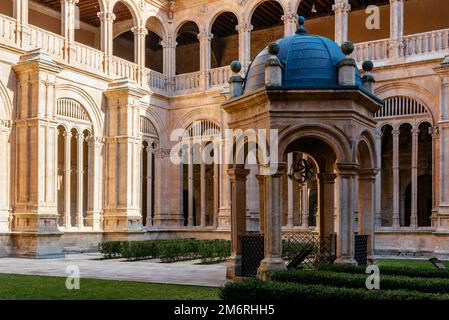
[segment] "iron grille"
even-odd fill
[[[242,272],[241,276],[248,277],[255,277],[260,264],[264,257],[264,236],[261,234],[254,234],[250,235],[240,236],[242,248]]]
[[[313,269],[322,264],[330,263],[334,262],[336,255],[336,235],[331,235],[327,237],[320,238],[319,234],[299,233],[284,233],[282,242],[283,246],[282,251],[283,255],[283,259],[287,262],[289,267],[292,268]],[[299,257],[299,261],[295,260]]]
[[[367,251],[368,235],[355,235],[355,247],[354,258],[360,266],[361,265],[367,265]]]

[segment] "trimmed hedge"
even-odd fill
[[[379,266],[381,276],[382,275],[394,275],[411,277],[428,278],[449,278],[449,270],[431,269],[422,269],[406,267]],[[354,266],[338,264],[326,264],[318,267],[318,270],[325,271],[329,271],[346,273],[357,274],[365,274],[366,266]]]
[[[368,300],[445,300],[449,299],[449,295],[441,294],[420,293],[415,291],[393,290],[373,290],[345,288],[328,287],[321,285],[308,285],[267,281],[265,282],[260,280],[253,279],[240,281],[231,282],[222,287],[220,294],[221,298],[225,300],[268,301],[316,300],[337,300],[341,301]]]
[[[369,275],[340,273],[327,271],[291,270],[293,271],[276,271],[271,274],[271,280],[275,281],[284,282],[316,285],[317,284],[326,284],[326,286],[353,288],[367,288],[365,283],[368,276]],[[445,279],[431,278],[413,278],[401,276],[383,275],[381,273],[380,282],[380,288],[384,290],[395,290],[400,289],[409,290],[413,290],[421,292],[436,293],[449,293],[449,281]]]
[[[138,260],[155,258],[159,258],[163,262],[171,262],[187,260],[201,259],[201,263],[211,263],[223,261],[230,256],[231,250],[230,242],[225,240],[207,240],[185,239],[177,239],[175,240],[153,240],[122,242],[108,242],[100,243],[98,248],[104,258],[125,258],[129,260]]]

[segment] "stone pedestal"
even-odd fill
[[[60,239],[63,233],[11,233],[12,241],[12,254],[14,257],[25,258],[39,259],[60,258],[64,257],[63,249],[60,243]]]

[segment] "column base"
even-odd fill
[[[122,210],[105,210],[104,221],[104,232],[137,232],[142,230],[142,218],[139,210],[135,209],[126,209]]]
[[[338,258],[333,262],[336,264],[353,265],[357,265],[357,261],[352,257],[348,256],[343,256]]]
[[[230,208],[221,208],[219,209],[218,218],[217,216],[218,223],[217,230],[230,230],[231,224],[231,219]]]
[[[229,279],[235,279],[241,277],[242,273],[242,260],[241,255],[234,255],[227,260],[226,273],[226,278]]]
[[[179,215],[180,214],[156,214],[153,219],[153,226],[156,227],[179,227],[184,226],[184,217]]]
[[[85,223],[87,227],[91,227],[93,231],[101,231],[102,229],[102,221],[101,212],[89,212],[88,211],[87,216],[85,219]]]
[[[58,233],[59,231],[58,224],[59,216],[57,213],[49,212],[34,212],[30,213],[14,212],[14,220],[13,231],[17,232],[38,233]]]
[[[257,278],[264,280],[269,280],[271,272],[277,270],[285,270],[286,268],[284,260],[280,257],[267,257],[261,261],[261,264],[257,272]]]
[[[12,253],[13,257],[39,259],[48,259],[61,258],[65,257],[60,241],[62,233],[50,233],[46,234],[36,233],[11,233],[12,241]]]

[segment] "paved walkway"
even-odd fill
[[[225,275],[226,271],[226,264],[224,263],[209,265],[199,265],[192,262],[166,263],[159,263],[155,260],[149,260],[130,262],[121,259],[107,260],[100,260],[101,255],[95,254],[71,254],[61,259],[42,260],[10,258],[0,258],[0,273],[11,274],[37,275],[48,276],[58,276],[67,277],[66,268],[71,265],[79,266],[81,278],[89,278],[113,280],[139,281],[144,282],[176,284],[183,284],[205,286],[220,286],[226,283]]]

